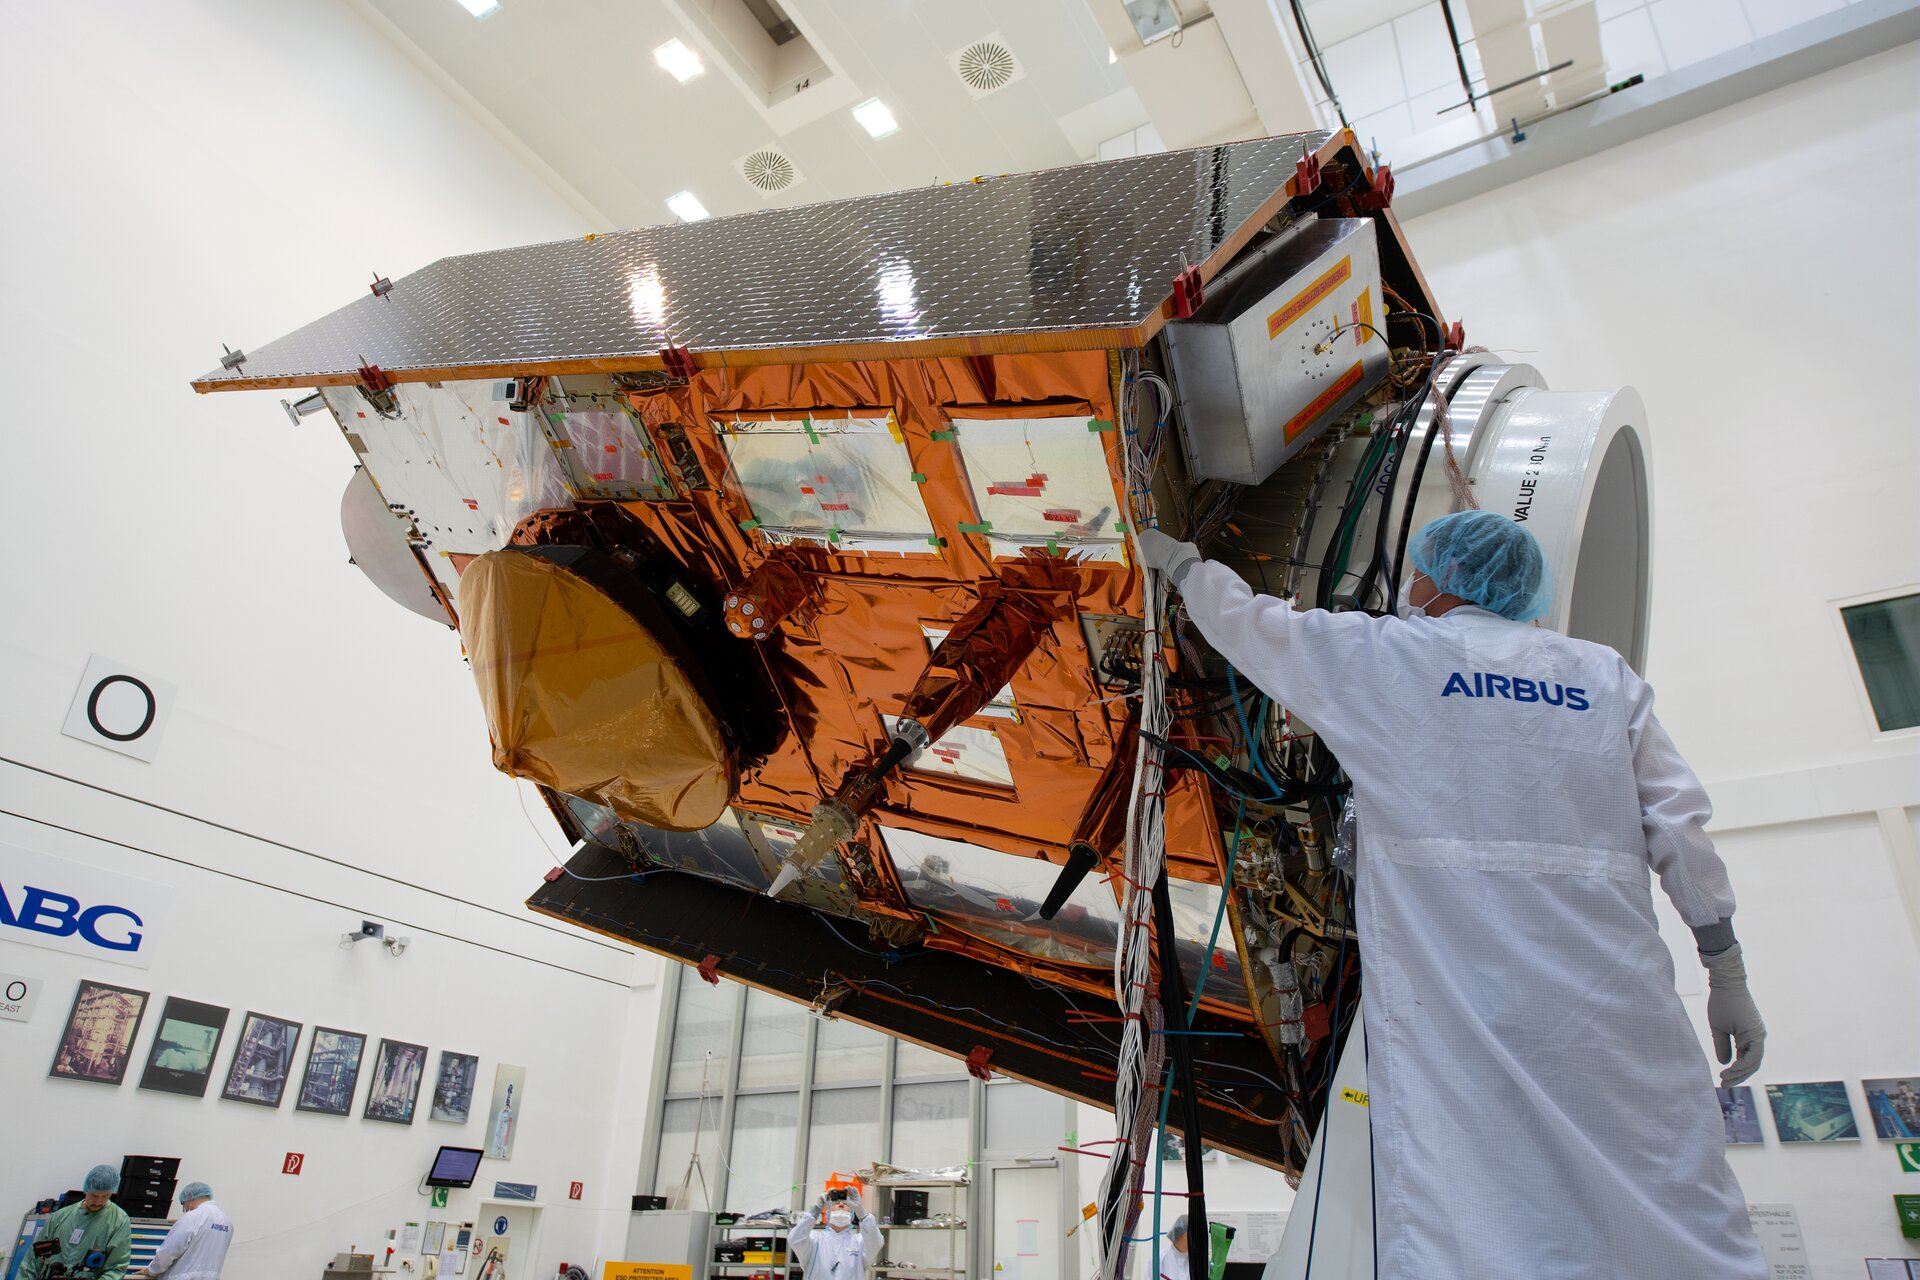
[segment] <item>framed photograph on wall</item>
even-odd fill
[[[238,1036],[222,1095],[224,1099],[251,1103],[272,1108],[279,1106],[289,1079],[302,1024],[249,1011]]]
[[[164,1004],[161,1020],[138,1087],[193,1097],[205,1096],[229,1012],[226,1008],[169,996]]]
[[[1861,1082],[1877,1138],[1907,1141],[1920,1140],[1920,1076],[1866,1079]]]
[[[1820,1142],[1858,1140],[1860,1136],[1844,1082],[1833,1081],[1768,1085],[1764,1086],[1774,1116],[1776,1132],[1782,1142]]]
[[[49,1073],[53,1077],[118,1085],[123,1082],[150,993],[84,980],[79,985]]]
[[[498,1063],[490,1105],[485,1147],[486,1158],[504,1160],[511,1157],[518,1126],[518,1116],[524,1104],[526,1068]]]
[[[1727,1145],[1751,1145],[1764,1143],[1754,1091],[1749,1085],[1715,1089],[1723,1119],[1725,1141]]]
[[[296,1110],[343,1116],[350,1114],[367,1038],[364,1034],[317,1026],[309,1043],[309,1051],[296,1104]]]
[[[436,1084],[430,1108],[430,1119],[461,1124],[466,1123],[469,1117],[473,1092],[477,1078],[477,1056],[442,1050]]]
[[[369,1092],[363,1115],[369,1119],[410,1125],[413,1121],[418,1096],[425,1072],[427,1050],[425,1046],[383,1039],[374,1065]]]

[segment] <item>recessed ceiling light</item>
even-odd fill
[[[497,12],[500,7],[496,0],[455,0],[476,19],[484,19]]]
[[[657,64],[674,76],[677,81],[684,83],[704,73],[704,64],[697,52],[687,46],[677,37],[654,49],[654,57]]]
[[[1108,53],[1108,61],[1109,65],[1117,63],[1117,53],[1109,46]]]
[[[852,108],[852,113],[872,137],[877,138],[886,136],[898,130],[898,122],[886,105],[876,98],[864,101]]]
[[[709,215],[708,211],[691,191],[682,191],[668,198],[665,203],[672,212],[686,222],[694,222],[706,219]]]

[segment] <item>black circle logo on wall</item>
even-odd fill
[[[157,713],[157,703],[151,688],[138,678],[123,674],[115,674],[100,680],[91,691],[86,704],[86,715],[89,725],[102,736],[120,742],[134,741],[141,737],[152,727]],[[145,710],[143,718],[133,731],[125,733],[117,732],[106,727],[99,718],[99,704],[103,694],[115,683],[123,683],[132,686],[144,698]]]

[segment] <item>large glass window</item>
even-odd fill
[[[1879,728],[1886,732],[1920,726],[1920,593],[1843,608],[1841,612]]]
[[[726,1205],[749,1214],[790,1207],[794,1145],[798,1127],[799,1099],[798,1092],[741,1094],[736,1098]]]
[[[890,1163],[910,1169],[931,1169],[963,1164],[969,1159],[969,1084],[964,1080],[897,1084],[893,1096],[893,1124]]]
[[[985,1149],[997,1156],[1054,1156],[1065,1137],[1065,1103],[1063,1099],[1036,1086],[1015,1080],[991,1083],[986,1090]]]
[[[781,1087],[797,1088],[801,1079],[808,1013],[804,1006],[760,990],[750,989],[747,994],[746,1011],[738,1086],[742,1089]]]
[[[905,1041],[897,1041],[895,1048],[895,1079],[902,1080],[933,1076],[946,1076],[965,1074],[965,1063],[955,1057]]]
[[[705,1079],[705,1092],[716,1098],[723,1094],[730,1069],[733,1011],[739,988],[725,981],[717,986],[705,982],[692,966],[679,966],[679,990],[666,1090],[669,1095],[701,1093]]]
[[[719,1143],[721,1103],[717,1093],[714,1097],[670,1100],[664,1104],[660,1128],[660,1140],[654,1180],[655,1193],[667,1196],[675,1203],[695,1208],[719,1208],[713,1193],[718,1189],[717,1176],[720,1170]],[[697,1136],[700,1155],[697,1168],[689,1162]],[[683,1185],[689,1188],[681,1200]]]
[[[815,1092],[810,1106],[810,1126],[803,1188],[817,1195],[827,1177],[835,1172],[848,1175],[867,1167],[880,1155],[880,1089],[876,1087],[827,1089]]]
[[[829,1019],[818,1022],[813,1080],[816,1086],[855,1082],[878,1082],[882,1075],[887,1038],[876,1031],[842,1020]]]

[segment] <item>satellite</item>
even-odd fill
[[[355,563],[412,612],[459,629],[502,771],[537,783],[577,851],[528,898],[534,910],[906,1039],[1118,1112],[1102,1238],[1122,1251],[1135,1151],[1159,1122],[1251,1160],[1300,1175],[1365,983],[1344,856],[1344,775],[1310,725],[1239,678],[1181,618],[1176,597],[1135,562],[1133,534],[1155,524],[1301,607],[1390,610],[1414,528],[1469,504],[1525,521],[1554,562],[1558,594],[1544,624],[1644,655],[1649,531],[1644,411],[1633,391],[1554,392],[1533,369],[1469,346],[1428,289],[1392,211],[1392,179],[1344,132],[1291,135],[443,259],[254,352],[230,352],[197,390],[318,389],[287,409],[330,416],[357,461],[340,512]]]

